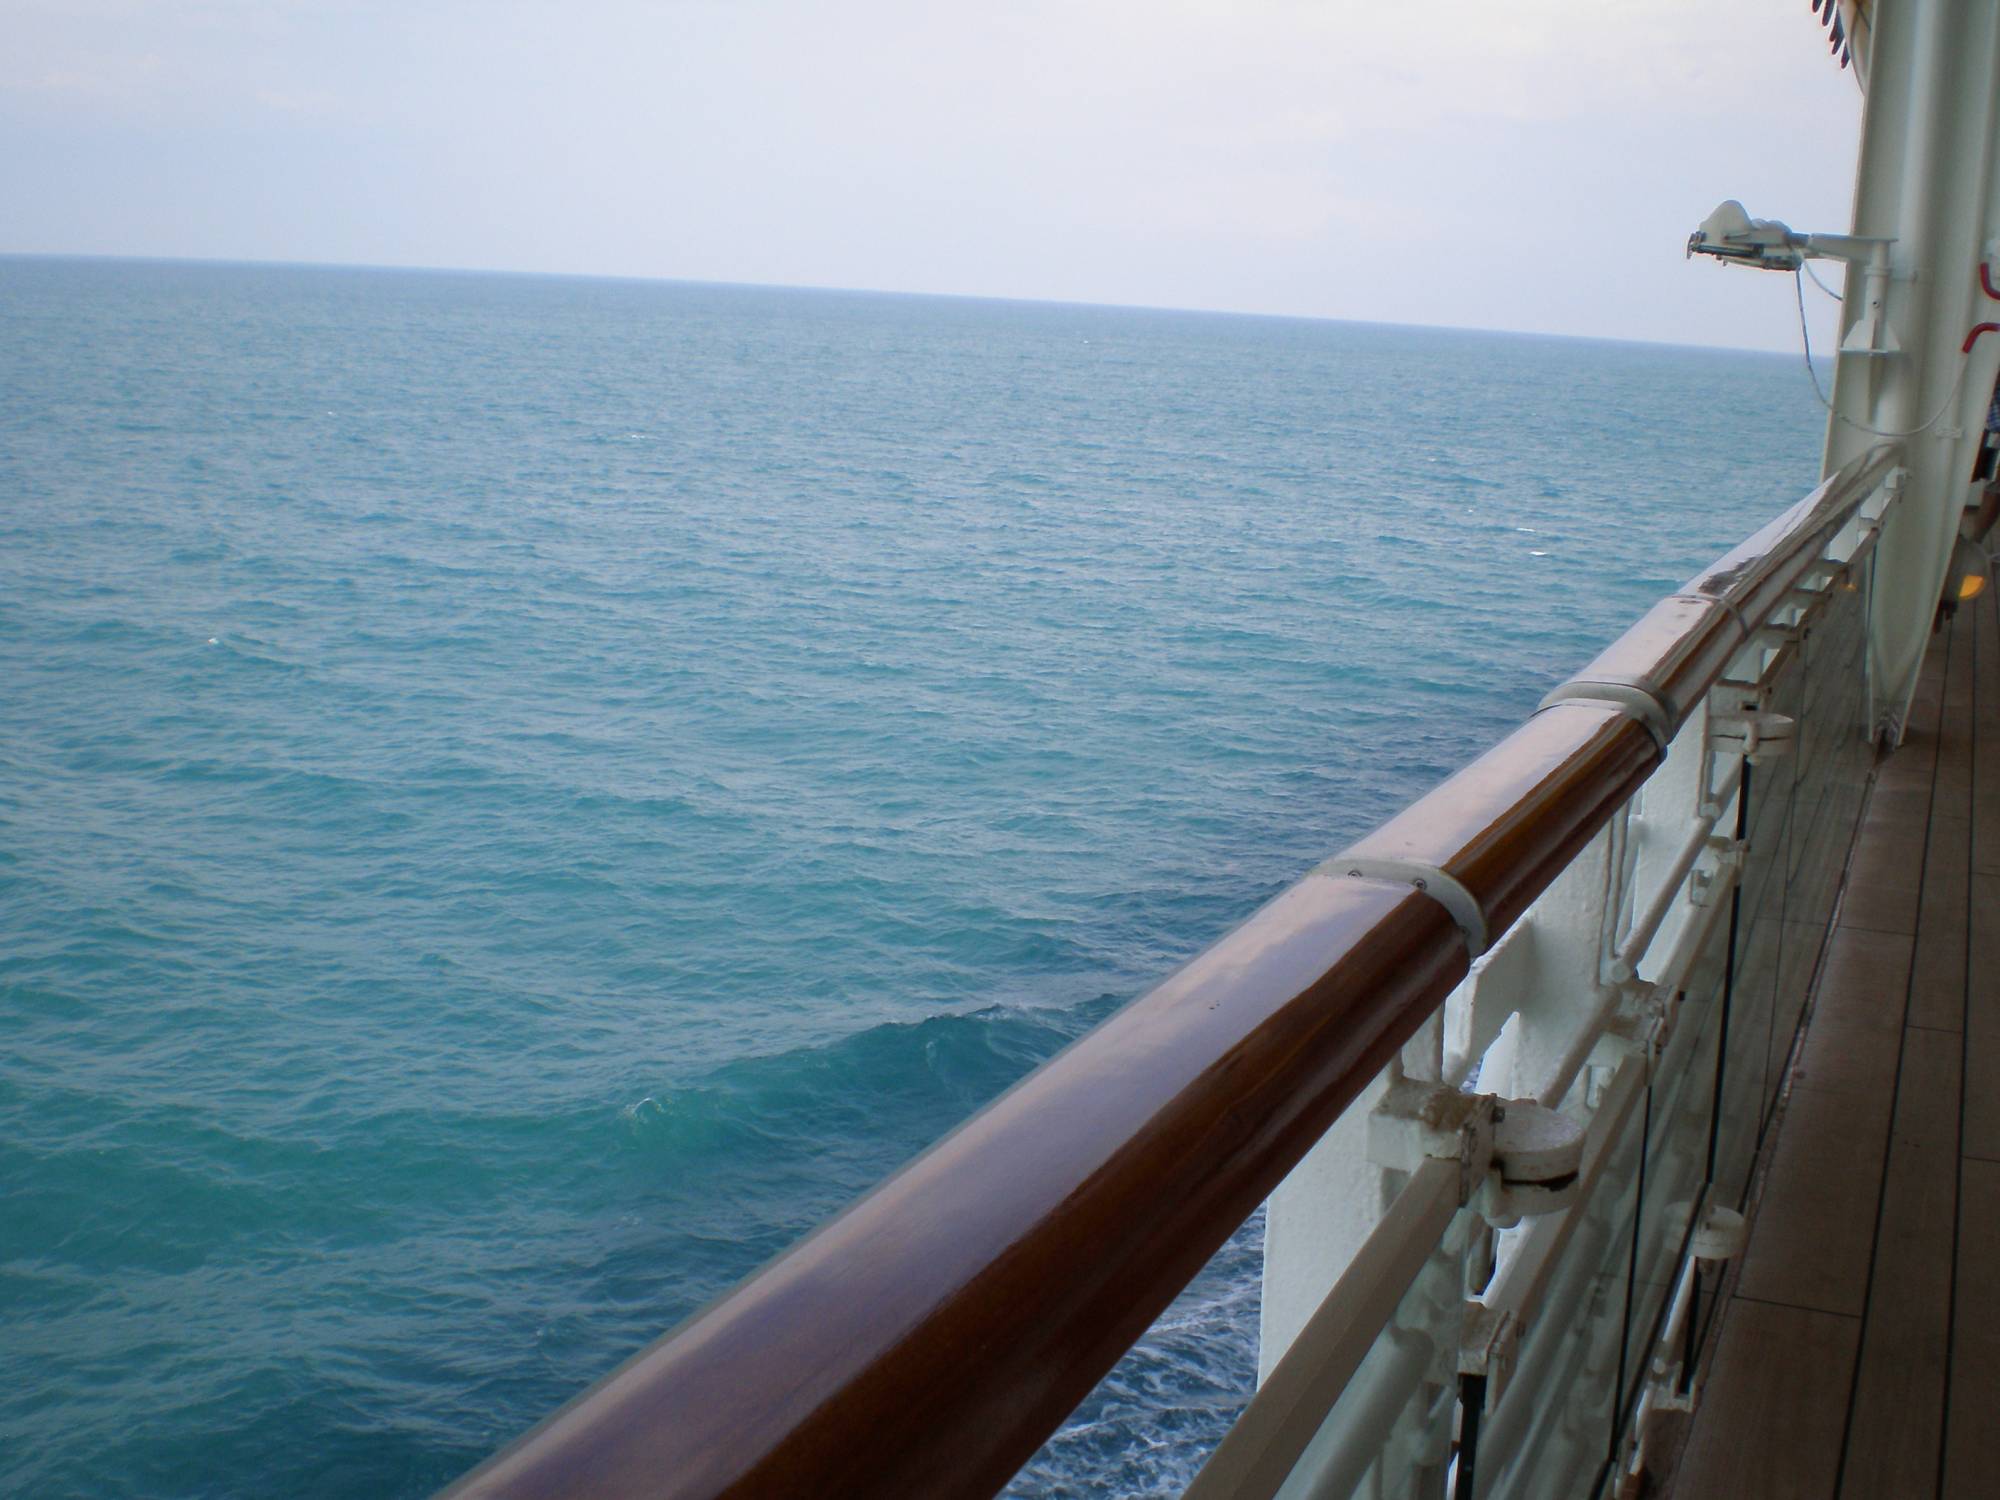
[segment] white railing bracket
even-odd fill
[[[1490,1222],[1511,1222],[1568,1208],[1577,1199],[1586,1131],[1585,1123],[1577,1117],[1524,1100],[1497,1100],[1492,1161],[1478,1209]]]
[[[1409,885],[1435,900],[1446,909],[1465,938],[1470,960],[1477,960],[1490,946],[1486,921],[1479,902],[1461,882],[1442,869],[1416,861],[1343,855],[1323,862],[1313,873],[1340,877],[1370,879]]]
[[[1699,1260],[1713,1264],[1733,1259],[1741,1254],[1747,1242],[1747,1223],[1742,1213],[1719,1205],[1712,1205],[1706,1211],[1690,1242],[1690,1254]]]
[[[1740,755],[1754,765],[1790,753],[1796,741],[1797,725],[1793,717],[1766,711],[1717,709],[1712,711],[1709,724],[1711,748],[1718,753]]]
[[[1525,1330],[1522,1322],[1512,1309],[1493,1308],[1476,1299],[1466,1302],[1460,1349],[1460,1374],[1484,1377],[1486,1384],[1486,1399],[1490,1405],[1501,1400],[1516,1367]]]
[[[1568,702],[1584,702],[1602,704],[1615,708],[1647,729],[1664,753],[1671,741],[1676,728],[1674,716],[1653,686],[1635,679],[1612,680],[1579,678],[1565,682],[1547,694],[1537,706],[1537,712]]]
[[[1490,1095],[1468,1093],[1446,1085],[1407,1079],[1391,1085],[1370,1116],[1368,1124],[1368,1157],[1374,1164],[1396,1171],[1413,1172],[1427,1160],[1457,1161],[1461,1169],[1460,1204],[1467,1202],[1485,1179],[1494,1156],[1498,1102]]]

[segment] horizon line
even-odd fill
[[[0,249],[0,261],[31,260],[302,270],[581,281],[984,303],[1323,324],[1542,339],[1645,348],[1786,358],[1792,352],[1723,344],[1698,344],[1544,330],[1395,321],[1304,313],[1272,312],[968,292],[944,292],[807,283],[738,281],[703,277],[352,261],[289,260],[272,258]]]

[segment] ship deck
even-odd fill
[[[1764,1181],[1722,1320],[1716,1352],[1671,1491],[1677,1499],[1869,1500],[1993,1495],[1991,1414],[2000,1408],[2000,1019],[2000,775],[1978,771],[2000,745],[2000,610],[1991,589],[1933,638],[1904,746],[1880,766],[1774,1138],[1765,1148]]]

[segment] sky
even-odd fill
[[[1807,231],[1848,228],[1861,97],[1800,0],[1425,0],[650,0],[0,0],[0,251],[495,269],[894,290],[1302,315],[1797,351],[1797,312],[1790,278],[1682,259],[1686,235],[1725,196]],[[1817,346],[1830,337],[1833,303],[1810,290]]]

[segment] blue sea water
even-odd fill
[[[20,259],[0,262],[0,1493],[44,1496],[422,1496],[738,1278],[1352,838],[1488,744],[1648,602],[1809,487],[1820,417],[1796,363],[1770,357],[1476,333],[1116,309],[581,279]],[[1016,1484],[1021,1495],[1175,1494],[1251,1383],[1257,1288],[1254,1221]]]

